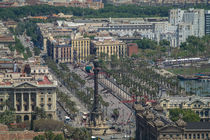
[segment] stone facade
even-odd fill
[[[50,40],[48,40],[47,46],[48,54],[54,61],[58,63],[75,62],[79,62],[87,60],[87,58],[90,54],[90,39],[88,38],[83,38],[81,35],[80,37],[76,36],[78,37],[73,37],[70,39],[61,39],[63,38],[57,39],[57,40],[53,38]]]
[[[15,109],[16,117],[16,122],[19,122],[32,119],[31,118],[31,113],[34,112],[36,107],[43,108],[49,118],[56,119],[56,90],[57,84],[56,82],[52,82],[47,75],[40,75],[39,70],[37,76],[34,72],[33,75],[28,75],[24,73],[6,73],[4,77],[0,79],[0,112],[2,112],[6,110],[6,108],[11,108]]]
[[[157,107],[146,106],[144,107],[141,105],[137,105],[135,106],[136,114],[136,140],[172,140],[170,139],[177,140],[186,140],[195,139],[206,140],[210,138],[210,123],[208,122],[198,122],[186,123],[182,120],[181,115],[179,120],[175,122],[173,122],[169,119],[165,117],[159,109],[157,111]]]
[[[96,48],[97,50],[96,49],[96,54],[99,56],[103,54],[103,53],[107,55],[110,59],[112,55],[116,55],[118,57],[116,58],[123,57],[127,56],[127,47],[126,43],[123,42],[118,40],[108,39],[103,39],[105,40],[98,39],[100,40],[92,40],[91,43],[91,49]]]
[[[185,97],[172,97],[164,98],[160,100],[160,104],[163,108],[165,113],[166,113],[166,116],[169,116],[169,110],[172,109],[178,108],[183,109],[190,109],[194,111],[194,112],[198,114],[201,119],[201,121],[210,122],[210,97],[204,97],[192,96],[189,96]]]

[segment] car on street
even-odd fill
[[[114,135],[109,138],[111,139],[119,139]]]

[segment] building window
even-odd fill
[[[17,105],[17,111],[21,111],[21,109],[20,105]]]
[[[203,140],[204,138],[204,134],[202,132],[201,136]]]
[[[189,139],[191,139],[191,134],[189,134]]]
[[[188,107],[190,107],[190,104],[188,104]]]
[[[41,98],[41,102],[45,101],[44,100],[44,98]]]
[[[163,104],[163,107],[166,107],[166,104]]]
[[[205,116],[208,116],[208,111],[205,111]]]
[[[201,111],[200,114],[200,116],[203,116],[203,111]]]
[[[197,134],[197,138],[200,139],[200,134]]]
[[[48,105],[48,110],[51,110],[51,106],[53,105],[49,104]]]
[[[39,105],[42,107],[40,108],[44,108],[44,104]]]
[[[206,138],[208,138],[208,132],[206,135]]]
[[[196,139],[196,134],[193,134],[193,139]]]
[[[28,111],[28,106],[26,104],[24,107],[25,112],[26,111]]]
[[[177,137],[179,137],[179,134],[176,134]]]
[[[34,111],[35,110],[35,106],[33,104],[32,106],[32,111]]]
[[[48,101],[51,101],[51,98],[48,98]]]
[[[3,100],[4,99],[0,98],[0,102],[3,102]]]
[[[187,134],[185,134],[185,139],[187,139]]]

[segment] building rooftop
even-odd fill
[[[113,44],[111,45],[125,44],[123,41],[112,39],[99,39],[97,40],[92,40],[92,44],[93,43],[96,45],[108,45]]]
[[[48,85],[53,84],[48,78],[47,76],[44,76],[44,79],[42,81],[38,81],[38,85]]]
[[[210,129],[210,122],[188,122],[185,128],[187,129],[191,129],[189,130],[194,129]]]
[[[199,100],[197,101],[201,101],[205,103],[206,103],[210,102],[210,97],[206,97],[196,96],[185,96],[187,97],[183,96],[172,96],[164,98],[160,99],[162,100],[167,100],[171,102],[169,103],[174,103],[178,104],[185,103],[189,103]]]
[[[48,71],[48,67],[44,66],[36,65],[37,64],[32,65],[32,63],[28,68],[28,64],[25,64],[16,66],[14,62],[14,66],[13,64],[8,65],[10,66],[5,65],[7,66],[7,71],[10,67],[11,70],[9,71],[0,73],[0,87],[15,87],[26,82],[26,83],[30,84],[34,86],[41,87],[51,86],[55,87],[57,86],[57,82],[53,80],[52,76],[50,75]],[[4,67],[0,65],[0,69],[1,67],[3,69],[5,66]],[[25,73],[28,71],[30,73]]]

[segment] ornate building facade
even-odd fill
[[[189,96],[185,97],[170,97],[164,98],[160,100],[160,104],[163,108],[163,109],[166,114],[166,116],[169,116],[169,110],[172,109],[178,108],[183,109],[190,109],[194,111],[198,114],[201,119],[201,121],[208,122],[210,122],[210,97],[204,97],[192,96]]]
[[[36,107],[44,109],[48,118],[56,119],[56,91],[57,83],[51,79],[50,75],[42,74],[41,76],[41,69],[39,72],[39,69],[35,75],[36,71],[33,71],[33,74],[19,73],[15,72],[17,73],[11,72],[13,73],[6,73],[3,78],[2,76],[0,79],[0,112],[4,112],[7,108],[14,109],[15,111],[16,118],[16,122],[24,121],[26,120],[30,120],[31,118],[31,114],[35,111]]]
[[[178,121],[174,122],[167,118],[162,114],[162,110],[159,105],[158,109],[157,106],[153,108],[149,106],[144,107],[141,105],[137,105],[135,106],[136,114],[136,140],[185,140],[189,140],[193,139],[200,140],[208,140],[210,137],[210,122],[195,122],[187,123],[182,120],[181,115]]]

